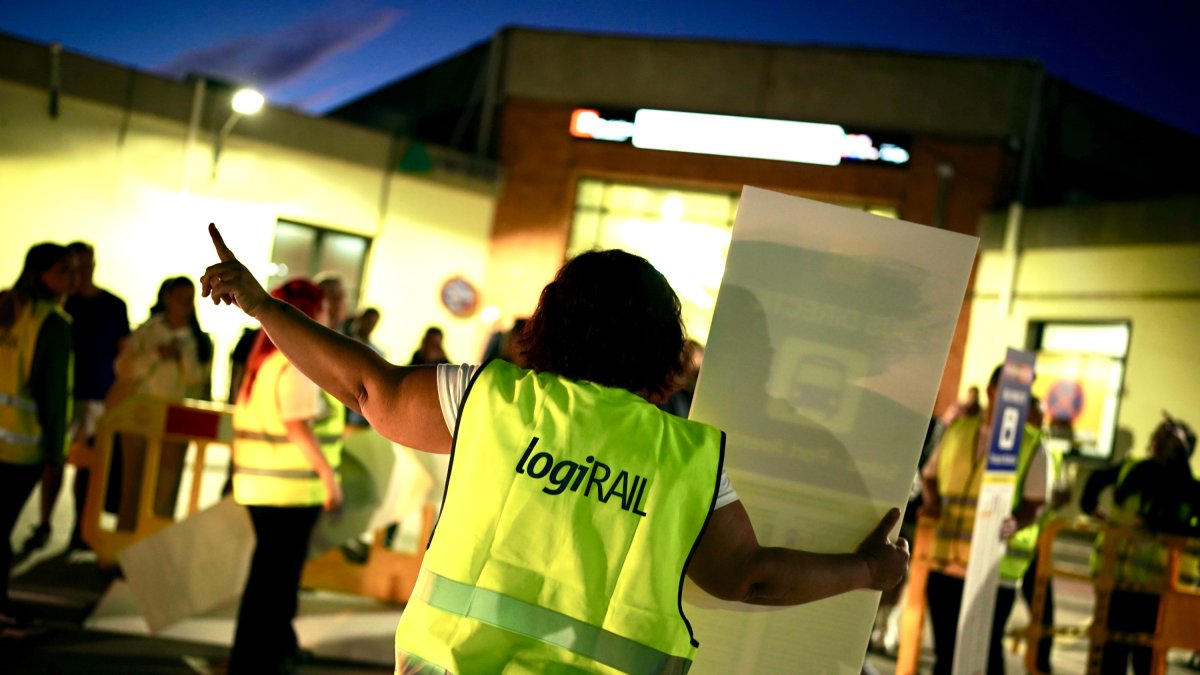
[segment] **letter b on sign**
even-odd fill
[[[1008,407],[1003,410],[1000,432],[998,440],[998,447],[1003,450],[1010,450],[1014,447],[1020,419],[1020,412],[1018,408],[1012,407]]]

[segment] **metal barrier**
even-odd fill
[[[928,518],[920,518],[914,536],[902,617],[895,675],[918,675],[926,604],[926,588],[929,571],[936,521]]]
[[[164,515],[154,508],[164,443],[195,444],[186,514],[191,515],[199,510],[206,452],[211,444],[232,444],[232,407],[222,404],[192,400],[171,400],[141,395],[128,398],[105,413],[97,423],[94,448],[72,448],[72,463],[90,469],[87,499],[80,524],[83,539],[96,553],[98,566],[115,567],[121,550],[175,523],[173,515]],[[419,551],[412,553],[391,550],[383,545],[383,530],[377,530],[365,564],[349,562],[337,547],[307,562],[302,582],[303,587],[350,593],[389,602],[404,603],[409,599],[423,558],[424,544],[431,536],[434,520],[433,506],[424,508]],[[102,523],[114,453],[119,438],[127,445],[133,438],[144,439],[144,451],[139,440],[137,452],[143,454],[136,495],[122,495],[132,500],[136,507],[131,516],[115,528],[105,528]]]
[[[1026,667],[1029,673],[1036,673],[1036,650],[1029,648],[1045,635],[1086,634],[1089,640],[1087,671],[1088,675],[1099,673],[1103,648],[1106,643],[1113,642],[1152,647],[1152,673],[1165,673],[1167,651],[1171,648],[1200,649],[1200,630],[1195,629],[1200,619],[1200,588],[1196,584],[1196,556],[1200,551],[1200,539],[1155,534],[1123,527],[1109,526],[1091,518],[1057,519],[1044,526],[1038,542],[1038,560],[1030,623],[1023,632],[1026,645]],[[1096,597],[1092,618],[1088,626],[1054,626],[1049,632],[1042,626],[1041,619],[1045,609],[1046,588],[1055,576],[1082,581],[1094,585]],[[1115,590],[1133,590],[1157,594],[1160,598],[1156,628],[1153,633],[1132,633],[1110,632],[1107,627],[1111,593]],[[1128,583],[1117,578],[1118,559],[1123,553],[1123,543],[1132,541],[1153,542],[1165,552],[1166,565],[1162,581],[1152,585]],[[1083,532],[1095,537],[1103,533],[1104,541],[1100,549],[1099,573],[1093,577],[1090,571],[1056,565],[1053,559],[1054,540],[1063,531]],[[1188,575],[1181,574],[1186,562]]]
[[[422,512],[422,524],[417,551],[410,553],[393,550],[384,545],[385,529],[376,529],[364,563],[349,561],[339,548],[332,549],[309,561],[305,567],[301,583],[303,587],[335,591],[368,597],[385,602],[405,604],[411,596],[423,559],[426,544],[432,534],[434,522],[434,506],[426,505]]]
[[[1196,584],[1196,557],[1200,552],[1200,539],[1152,534],[1127,528],[1107,526],[1092,518],[1057,519],[1045,524],[1039,537],[1036,574],[1030,624],[1016,633],[1025,643],[1025,664],[1028,673],[1037,673],[1036,644],[1045,635],[1087,635],[1089,642],[1087,674],[1099,673],[1101,653],[1105,642],[1119,642],[1153,647],[1153,673],[1165,673],[1167,650],[1171,648],[1200,649],[1200,588]],[[902,617],[900,641],[895,673],[899,675],[918,675],[926,604],[926,584],[930,568],[930,554],[936,521],[921,518],[915,535]],[[1048,629],[1042,626],[1047,586],[1055,576],[1077,580],[1095,586],[1096,598],[1092,619],[1086,626],[1057,625]],[[1154,633],[1136,634],[1110,632],[1107,628],[1109,599],[1114,589],[1140,590],[1160,594],[1157,626]],[[1127,583],[1117,579],[1116,571],[1121,550],[1119,543],[1130,539],[1153,540],[1166,551],[1167,564],[1163,582],[1152,587]],[[1053,554],[1054,540],[1064,531],[1105,534],[1098,575],[1093,576],[1089,568],[1072,568],[1055,563]]]
[[[82,538],[97,554],[97,564],[103,567],[116,566],[118,555],[124,548],[174,523],[174,517],[157,513],[154,503],[164,443],[190,444],[194,442],[196,447],[187,510],[189,515],[198,511],[205,454],[210,443],[229,444],[232,440],[231,408],[221,404],[192,400],[172,400],[135,394],[105,412],[97,423],[94,448],[87,450],[75,449],[72,457],[73,463],[90,469],[87,498],[80,523]],[[102,527],[102,516],[108,495],[109,477],[113,464],[113,454],[118,438],[144,440],[142,463],[136,495],[124,495],[124,499],[133,499],[134,509],[132,522],[121,523],[114,530]]]

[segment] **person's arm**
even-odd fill
[[[209,231],[221,262],[209,267],[201,278],[202,297],[211,297],[215,303],[235,304],[262,324],[268,335],[289,361],[321,388],[354,410],[359,411],[380,434],[405,446],[428,452],[449,453],[452,438],[444,425],[437,394],[435,367],[406,367],[390,364],[367,346],[313,321],[290,305],[269,296],[262,287],[226,246],[215,226],[210,224]]]
[[[1121,466],[1115,465],[1091,472],[1085,484],[1080,499],[1080,509],[1083,513],[1103,518],[1108,516],[1103,510],[1098,508],[1100,494],[1107,487],[1115,484],[1120,474]]]
[[[890,543],[887,538],[901,516],[899,509],[892,508],[852,553],[818,553],[778,547],[764,547],[759,544],[748,516],[740,500],[714,511],[687,570],[688,576],[702,589],[717,598],[754,604],[786,606],[806,603],[857,589],[883,590],[892,587],[902,579],[908,564],[908,542],[902,538]]]
[[[71,326],[58,314],[50,314],[43,323],[38,334],[30,375],[31,395],[37,406],[37,416],[42,435],[43,458],[47,463],[61,464],[64,458],[68,439],[68,403],[72,394],[69,385],[69,373],[72,344]]]
[[[307,460],[319,477],[325,489],[326,494],[322,507],[327,511],[332,511],[340,508],[343,500],[342,489],[336,478],[335,472],[322,452],[311,428],[306,420],[292,420],[284,422],[289,441],[299,447]]]

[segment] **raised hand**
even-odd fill
[[[858,546],[856,552],[866,561],[870,574],[870,588],[877,590],[886,590],[893,587],[903,579],[908,566],[909,556],[909,546],[907,540],[901,537],[894,542],[889,541],[889,535],[901,517],[899,508],[892,508]]]
[[[225,243],[215,224],[210,223],[208,229],[220,262],[208,267],[200,279],[201,287],[201,297],[211,297],[214,303],[235,304],[247,314],[254,318],[269,297],[263,288],[243,264],[239,262]]]

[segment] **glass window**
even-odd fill
[[[685,326],[690,337],[706,344],[717,292],[721,281],[740,193],[617,182],[584,177],[578,182],[568,257],[593,248],[620,248],[645,257],[666,277],[680,298]],[[889,217],[898,217],[898,211],[889,205],[833,203]]]
[[[1112,454],[1130,334],[1130,324],[1126,322],[1046,322],[1034,322],[1030,327],[1031,347],[1038,352],[1035,380],[1031,390],[1042,402],[1049,433],[1047,444],[1052,450],[1076,452],[1084,456],[1107,460]]]
[[[268,288],[273,288],[289,278],[300,276],[311,278],[322,272],[334,272],[342,277],[346,292],[347,312],[352,314],[357,306],[365,263],[371,240],[364,237],[288,221],[279,220],[276,227],[272,256],[274,270],[268,280]]]

